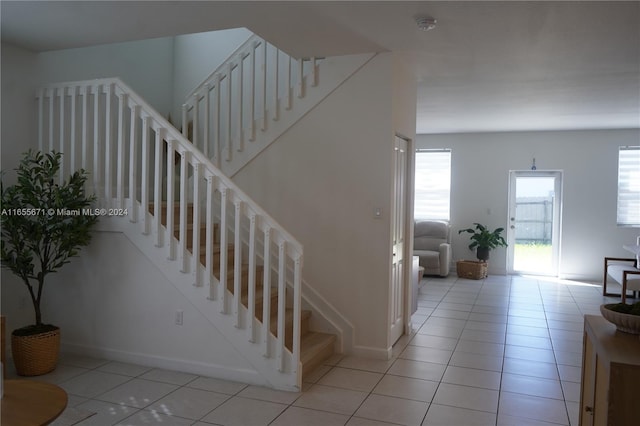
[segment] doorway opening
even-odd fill
[[[560,237],[560,229],[562,194],[562,171],[511,171],[509,189],[509,217],[510,221],[507,233],[508,243],[508,272],[514,274],[519,274],[523,273],[537,275],[558,276]]]

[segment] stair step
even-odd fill
[[[161,224],[166,226],[167,218],[167,204],[165,200],[161,204]],[[174,218],[174,225],[176,221],[177,223],[180,213],[180,202],[174,202],[174,208],[173,212]],[[193,215],[193,203],[187,203],[187,218],[192,217]],[[150,201],[149,206],[149,213],[154,214],[155,208],[155,203]]]
[[[301,337],[301,349],[300,360],[302,364],[302,373],[303,377],[308,374],[323,363],[327,359],[333,355],[336,336],[332,334],[323,333],[311,331]]]
[[[285,314],[285,346],[290,350],[292,350],[293,324],[293,309],[287,308]],[[301,310],[301,327],[300,332],[302,337],[309,332],[309,323],[311,315],[311,311],[307,310]],[[270,330],[273,335],[277,337],[277,324],[278,320],[277,311],[271,315]]]

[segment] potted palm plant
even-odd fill
[[[472,234],[470,238],[471,242],[468,246],[470,250],[476,249],[476,256],[479,261],[488,261],[490,250],[500,246],[506,247],[507,243],[501,235],[505,228],[498,228],[491,232],[486,226],[474,222],[475,228],[459,229],[459,234],[464,233],[468,233]]]
[[[34,324],[14,330],[12,334],[12,354],[18,375],[32,376],[44,374],[54,369],[57,363],[60,341],[60,331],[58,327],[43,322],[41,306],[46,276],[55,272],[79,253],[80,248],[89,244],[93,225],[97,222],[97,216],[91,214],[90,208],[95,198],[86,194],[84,187],[87,177],[85,170],[75,171],[66,182],[57,183],[62,154],[54,152],[45,154],[29,150],[24,156],[17,170],[17,183],[5,188],[4,182],[0,182],[1,202],[1,255],[2,267],[8,269],[16,275],[28,290],[34,310]]]

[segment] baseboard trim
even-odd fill
[[[168,370],[178,371],[208,377],[213,377],[219,379],[263,386],[270,386],[256,371],[242,369],[233,369],[215,364],[209,364],[196,361],[170,358],[140,353],[129,352],[94,346],[70,343],[63,343],[61,346],[61,352],[90,357],[107,359],[107,360],[140,365]]]
[[[378,348],[356,345],[354,345],[352,351],[350,355],[367,358],[384,360],[388,360],[392,358],[392,347],[386,348]]]

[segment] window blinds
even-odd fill
[[[415,183],[414,216],[417,219],[429,219],[450,220],[450,195],[451,173],[451,150],[447,149],[440,149],[438,150],[416,150]]]
[[[617,218],[617,226],[640,226],[640,146],[619,147],[618,176]]]

